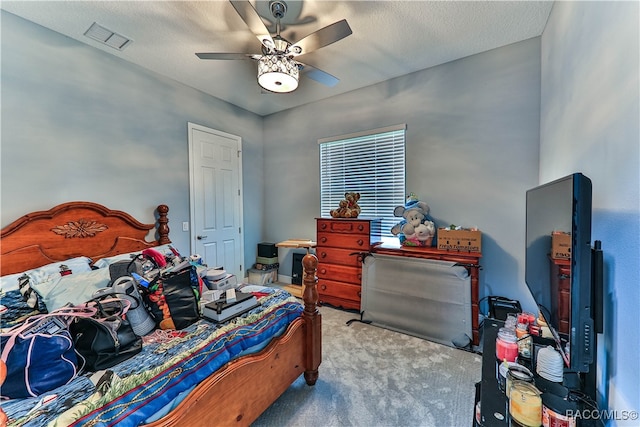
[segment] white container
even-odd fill
[[[264,270],[250,269],[248,272],[248,281],[250,284],[266,286],[272,283],[277,282],[278,274],[278,269],[268,270]]]
[[[225,270],[216,268],[217,269],[207,268],[203,273],[203,277],[205,277],[210,281],[214,281],[222,279],[226,277],[228,273]]]
[[[227,274],[227,275],[220,279],[216,280],[205,280],[208,289],[213,290],[225,290],[237,287],[237,280],[235,275],[231,274]]]

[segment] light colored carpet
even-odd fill
[[[382,427],[390,426],[453,427],[470,425],[473,419],[475,384],[481,378],[481,356],[475,354],[378,327],[356,322],[346,326],[348,319],[360,318],[358,314],[321,306],[323,326],[323,358],[319,370],[319,379],[314,387],[307,386],[301,376],[252,426],[289,426],[302,427],[325,426],[353,426]]]

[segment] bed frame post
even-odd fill
[[[158,232],[159,234],[158,241],[160,245],[172,243],[168,236],[170,230],[168,226],[168,214],[169,208],[166,204],[162,204],[157,207],[158,217]]]
[[[303,280],[303,291],[304,311],[302,316],[305,322],[305,326],[307,330],[305,347],[306,349],[304,377],[308,385],[314,385],[319,377],[318,368],[321,362],[322,355],[321,346],[321,315],[318,309],[318,299],[317,282],[318,280],[316,275],[318,260],[316,256],[308,251],[302,261],[304,271]]]

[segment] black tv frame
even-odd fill
[[[592,220],[592,184],[589,178],[580,173],[570,175],[536,187],[527,191],[527,217],[526,238],[527,250],[525,272],[528,288],[551,329],[558,346],[568,362],[566,370],[571,372],[587,373],[596,369],[590,369],[595,359],[596,350],[594,319],[600,310],[596,310],[593,303],[600,300],[596,295],[592,275],[591,218]],[[541,252],[550,250],[550,237],[552,230],[538,230],[556,218],[534,218],[533,213],[544,216],[547,212],[551,216],[570,215],[571,239],[570,315],[569,324],[569,333],[567,337],[559,337],[556,317],[552,314],[551,299],[551,280],[549,270],[537,271],[545,264],[550,262],[548,253]],[[554,198],[560,197],[565,210],[556,209]],[[570,348],[569,355],[567,355],[561,338],[567,338]],[[563,194],[570,185],[571,194]],[[547,292],[548,297],[541,296],[541,292]],[[566,217],[560,219],[569,223]]]

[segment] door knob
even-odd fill
[[[205,235],[198,235],[197,238],[199,240],[205,239],[209,236]]]

